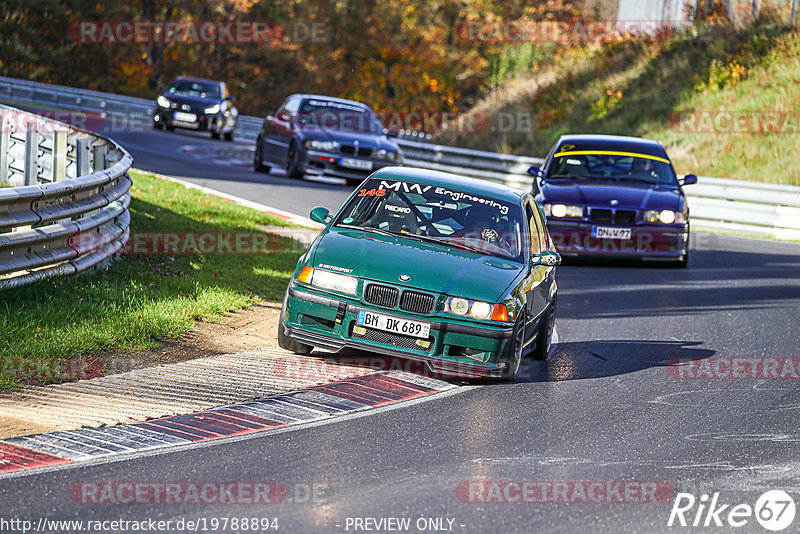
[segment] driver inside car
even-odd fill
[[[455,233],[452,237],[476,240],[504,250],[510,250],[514,247],[506,231],[505,225],[502,219],[496,211],[480,207],[473,207],[470,211],[467,217],[466,226],[461,230]]]
[[[653,161],[646,159],[636,158],[633,162],[630,170],[628,174],[632,176],[637,176],[635,175],[644,176],[651,176],[657,178],[659,177],[655,169],[655,165]]]

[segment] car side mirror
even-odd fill
[[[236,100],[236,98],[232,95],[230,95],[226,98],[232,103],[234,103]]]
[[[562,261],[561,255],[554,251],[548,251],[538,254],[532,254],[531,261],[533,266],[543,266],[552,267],[560,265]]]
[[[277,119],[281,121],[287,122],[290,120],[290,116],[287,112],[283,111],[277,114]]]
[[[683,186],[690,185],[694,184],[698,182],[698,178],[696,175],[692,174],[688,174],[687,176],[686,174],[681,182],[682,187]]]
[[[527,171],[529,175],[536,177],[541,177],[541,168],[538,166],[531,166]]]
[[[323,224],[328,224],[332,218],[328,209],[324,207],[315,207],[310,213],[310,218],[314,221]]]

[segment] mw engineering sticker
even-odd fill
[[[445,188],[400,181],[389,182],[381,180],[379,188],[408,193],[416,193],[422,195],[431,191],[437,195],[449,197],[452,201],[457,202],[462,200],[478,204],[482,204],[498,210],[502,215],[508,215],[509,207],[493,199],[474,195],[459,191],[452,191]]]

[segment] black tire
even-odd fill
[[[672,266],[674,268],[686,268],[688,267],[690,252],[690,241],[688,238],[687,241],[685,251],[682,258],[673,263]]]
[[[167,123],[166,125],[165,123],[166,130],[170,132],[174,132],[175,128],[174,126]]]
[[[227,141],[233,141],[235,132],[236,131],[232,130],[229,132],[224,134],[224,139]]]
[[[217,130],[213,129],[211,131],[211,139],[217,140],[220,139],[220,134]]]
[[[288,287],[284,298],[280,315],[278,329],[278,334],[277,338],[279,347],[299,355],[307,355],[311,353],[314,347],[294,340],[289,335],[285,333],[284,328],[285,316],[288,298]]]
[[[153,121],[153,128],[157,130],[163,130],[163,122],[161,121]]]
[[[524,343],[525,318],[523,314],[514,326],[511,342],[512,344],[509,348],[506,358],[506,366],[501,375],[501,380],[506,381],[513,381],[516,377],[522,362]]]
[[[260,172],[269,173],[271,168],[263,163],[262,146],[262,141],[260,137],[259,137],[256,143],[256,147],[254,151],[254,155],[253,168],[255,172]]]
[[[551,347],[556,315],[556,299],[554,299],[539,327],[536,338],[536,345],[531,354],[531,358],[535,360],[543,361],[547,359]]]
[[[305,173],[305,170],[300,168],[299,161],[299,152],[296,144],[293,140],[290,145],[287,157],[288,161],[287,174],[290,178],[297,179],[302,179]]]

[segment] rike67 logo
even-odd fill
[[[796,512],[796,506],[792,496],[781,490],[772,490],[764,493],[756,501],[754,507],[746,503],[733,504],[721,502],[718,491],[711,496],[704,494],[698,499],[692,493],[678,493],[675,498],[667,526],[698,527],[718,527],[727,526],[733,528],[739,528],[752,523],[753,517],[764,528],[770,531],[782,531],[793,523]]]

